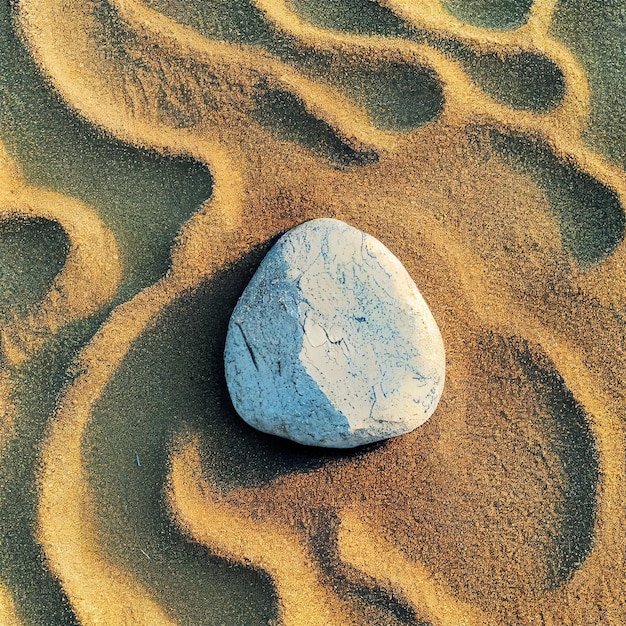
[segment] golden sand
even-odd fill
[[[0,618],[2,619],[2,623],[6,626],[21,626],[21,623],[15,612],[15,606],[8,590],[1,582],[0,585]]]
[[[514,110],[479,90],[459,64],[431,45],[390,38],[358,36],[321,29],[301,20],[282,0],[254,0],[269,22],[303,50],[431,68],[441,81],[445,106],[436,120],[408,133],[376,129],[364,108],[266,52],[208,39],[135,0],[85,1],[23,0],[18,10],[22,34],[40,67],[69,105],[95,125],[125,141],[164,153],[190,156],[209,165],[215,181],[213,195],[183,228],[173,248],[169,275],[116,309],[80,355],[75,378],[62,397],[48,433],[39,478],[38,539],[81,624],[173,624],[153,591],[115,564],[103,547],[81,443],[94,406],[135,342],[164,308],[275,235],[311,217],[336,216],[378,237],[402,260],[430,304],[442,330],[449,357],[448,383],[437,415],[416,432],[350,459],[332,462],[313,472],[286,474],[260,487],[223,491],[205,475],[203,433],[182,433],[171,449],[167,494],[173,520],[194,540],[221,557],[268,572],[277,590],[280,621],[286,625],[372,623],[363,602],[342,592],[340,578],[363,588],[378,588],[410,606],[418,617],[437,625],[624,623],[626,569],[623,562],[626,475],[622,410],[626,399],[622,371],[626,361],[623,316],[626,294],[623,242],[607,260],[584,272],[563,248],[558,224],[540,187],[527,175],[515,171],[497,154],[485,159],[487,127],[543,141],[561,160],[611,189],[625,206],[626,184],[623,172],[587,147],[580,138],[589,110],[589,89],[584,72],[569,51],[547,34],[555,1],[536,1],[527,25],[505,34],[472,27],[452,18],[436,0],[408,3],[380,2],[420,28],[502,56],[518,50],[538,52],[562,70],[567,87],[561,104],[542,114]],[[112,297],[121,276],[113,239],[92,210],[73,200],[32,188],[10,173],[3,216],[36,215],[59,222],[72,242],[66,264],[45,301],[31,317],[2,332],[5,360],[17,365],[28,356],[33,339],[97,309]],[[555,587],[549,582],[571,469],[553,445],[554,399],[576,405],[592,435],[597,452],[598,477],[591,552]],[[252,119],[256,98],[274,88],[289,92],[354,150],[376,150],[377,162],[340,170],[299,145],[280,138]],[[322,556],[315,544],[324,528],[330,528]]]
[[[115,240],[94,210],[71,198],[28,185],[21,173],[0,142],[0,220],[23,219],[38,217],[58,223],[68,235],[70,244],[65,263],[42,302],[25,318],[16,317],[7,325],[0,329],[1,362],[3,366],[0,370],[0,452],[14,432],[15,410],[13,404],[13,378],[21,366],[53,335],[67,324],[85,317],[98,310],[113,297],[119,284],[121,271]],[[9,592],[0,581],[0,620],[8,626],[20,624]]]
[[[44,299],[26,319],[16,319],[11,325],[0,330],[3,360],[10,365],[16,365],[24,360],[45,341],[48,336],[55,333],[64,325],[87,316],[99,309],[112,298],[118,288],[121,276],[121,269],[115,240],[94,210],[75,200],[59,194],[32,187],[27,184],[0,144],[0,156],[4,161],[5,166],[0,173],[0,182],[4,183],[0,188],[0,220],[42,218],[58,223],[68,235],[70,243],[69,250],[64,265]]]
[[[431,622],[445,626],[468,626],[472,624],[482,624],[487,625],[495,622],[477,608],[457,600],[451,591],[437,581],[433,580],[432,574],[424,567],[408,558],[398,547],[378,537],[377,529],[364,523],[359,511],[350,511],[342,515],[338,541],[339,555],[344,561],[353,565],[356,570],[376,580],[391,593],[400,588],[408,601],[420,615]],[[363,542],[361,538],[365,536],[373,537],[373,541]],[[390,556],[381,560],[382,554]]]
[[[38,217],[58,223],[69,237],[70,245],[64,265],[44,298],[26,318],[17,317],[0,329],[0,356],[4,367],[0,372],[0,449],[12,430],[14,417],[11,396],[11,377],[10,368],[18,366],[28,359],[47,339],[65,325],[88,316],[98,310],[113,297],[119,284],[121,272],[116,244],[113,237],[94,210],[73,199],[28,185],[15,163],[8,155],[0,141],[0,221]]]

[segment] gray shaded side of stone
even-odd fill
[[[235,409],[244,420],[258,430],[284,437],[306,445],[339,447],[336,441],[344,441],[346,447],[354,446],[349,423],[331,404],[305,369],[299,358],[304,339],[304,330],[299,321],[298,305],[302,302],[302,295],[297,282],[288,278],[288,270],[283,253],[284,242],[279,241],[268,253],[239,300],[229,323],[224,360],[227,385]],[[263,407],[263,412],[254,410],[254,406]]]

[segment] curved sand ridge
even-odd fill
[[[563,73],[565,80],[565,93],[559,105],[549,112],[540,114],[517,110],[499,102],[476,87],[460,65],[432,47],[386,37],[367,37],[331,31],[313,26],[293,13],[288,7],[286,0],[252,0],[276,27],[312,49],[329,50],[342,54],[377,54],[431,67],[443,82],[445,100],[443,115],[448,117],[451,124],[482,123],[511,131],[517,131],[544,139],[563,160],[575,163],[580,169],[615,191],[624,202],[626,187],[622,170],[589,149],[581,139],[589,112],[589,88],[585,72],[572,53],[548,34],[552,15],[556,7],[556,0],[535,1],[527,24],[514,31],[496,31],[474,27],[456,20],[435,0],[409,4],[388,0],[381,2],[417,28],[426,29],[466,44],[477,53],[495,52],[503,56],[521,51],[538,53],[554,62]]]
[[[57,193],[29,186],[20,178],[15,178],[0,191],[0,220],[40,217],[58,223],[69,236],[69,249],[64,265],[44,299],[26,319],[18,319],[1,331],[3,360],[10,365],[18,365],[43,343],[46,337],[57,332],[64,324],[86,317],[99,309],[114,296],[120,281],[121,271],[117,248],[113,236],[93,210],[82,203]]]
[[[36,58],[68,102],[91,121],[135,144],[196,157],[216,167],[219,158],[212,157],[213,149],[198,155],[198,143],[226,143],[233,151],[232,137],[223,137],[224,129],[242,124],[239,112],[251,110],[251,98],[259,91],[280,87],[299,97],[310,112],[330,124],[340,137],[358,147],[408,149],[414,132],[397,133],[375,129],[364,111],[336,90],[322,87],[268,54],[250,47],[209,40],[144,5],[140,0],[111,0],[107,4],[139,40],[125,43],[124,55],[112,50],[117,63],[128,63],[140,56],[145,37],[155,46],[152,55],[181,60],[176,72],[159,60],[147,75],[129,75],[127,68],[100,67],[113,75],[94,75],[93,42],[65,40],[69,31],[62,29],[63,20],[84,22],[85,30],[94,28],[92,11],[79,0],[60,13],[54,1],[30,0],[21,4],[21,24]],[[555,3],[542,1],[533,9],[527,24],[516,31],[496,33],[457,22],[436,1],[424,3],[423,12],[388,5],[419,27],[428,28],[464,42],[483,52],[494,50],[502,55],[522,50],[536,52],[552,60],[563,72],[566,89],[561,104],[545,114],[530,113],[508,107],[476,88],[460,65],[430,46],[404,40],[371,36],[365,37],[325,30],[308,24],[287,8],[284,0],[254,0],[275,27],[293,37],[299,45],[344,55],[374,55],[387,60],[402,60],[434,69],[443,83],[445,102],[443,116],[460,125],[478,122],[543,138],[565,162],[570,162],[624,198],[626,194],[622,170],[587,148],[580,137],[589,111],[588,85],[583,69],[568,50],[546,34]],[[174,90],[175,82],[187,79],[189,91],[184,94],[194,108],[205,104],[195,91],[228,94],[222,109],[206,107],[197,119],[198,111],[185,111],[189,121],[172,124],[159,118],[162,107],[188,108]],[[196,75],[189,82],[188,67],[201,71],[225,73],[223,83],[203,84]],[[229,73],[238,71],[248,76],[249,89],[230,89],[233,82]],[[99,83],[98,99],[77,84],[78,79]],[[189,138],[180,127],[200,132],[200,137]],[[57,58],[57,49],[75,51]],[[56,28],[45,28],[46,21],[57,22]]]
[[[171,58],[176,70],[159,60],[148,74],[120,68],[121,84],[114,73],[106,78],[86,72],[87,61],[73,68],[84,80],[100,82],[98,102],[93,102],[92,91],[76,89],[76,81],[67,80],[68,58],[57,61],[52,51],[58,48],[83,49],[72,40],[61,46],[62,29],[49,31],[54,41],[47,43],[29,9],[35,2],[24,4],[23,18],[26,33],[35,31],[37,35],[31,42],[34,52],[51,47],[42,64],[66,99],[91,120],[130,142],[164,151],[191,155],[216,168],[225,143],[231,155],[238,150],[244,135],[255,138],[255,134],[240,126],[250,126],[248,117],[239,113],[250,110],[256,90],[282,88],[295,94],[313,114],[328,122],[342,138],[358,148],[411,150],[411,136],[419,136],[419,131],[400,133],[375,129],[363,110],[337,91],[322,87],[260,50],[205,39],[192,29],[185,27],[134,0],[117,0],[109,4],[134,32],[147,37],[160,53],[153,56]],[[521,50],[536,51],[555,62],[566,78],[566,91],[561,104],[543,115],[517,110],[500,103],[475,87],[460,65],[428,45],[419,45],[400,39],[354,36],[312,27],[288,10],[284,2],[256,2],[278,29],[294,37],[298,45],[326,51],[335,51],[339,56],[372,55],[433,68],[442,81],[446,100],[442,116],[453,125],[476,123],[541,138],[563,162],[586,173],[623,199],[626,195],[622,170],[587,148],[581,137],[588,111],[588,86],[584,72],[569,51],[546,34],[550,14],[549,3],[542,3],[520,31],[500,33],[468,26],[471,37],[457,33],[458,28],[443,29],[447,15],[436,2],[424,15],[438,15],[440,31],[472,44],[476,49],[487,53],[497,44],[502,55]],[[228,89],[233,82],[229,75],[205,85],[197,76],[221,71],[222,66],[229,72],[250,72],[252,90]],[[171,129],[171,120],[164,120],[160,111],[163,107],[184,109],[186,121],[181,124],[195,136]],[[70,19],[83,15],[78,1],[76,10],[56,15],[53,3],[43,3],[51,12],[36,15],[40,21]],[[596,296],[604,299],[615,290],[606,290],[595,275],[586,288],[596,290]],[[141,55],[143,40],[134,45],[126,42],[125,63]],[[206,93],[227,95],[224,106],[205,106]],[[173,87],[182,80],[187,86],[185,105]],[[414,16],[415,26],[428,26],[434,18],[420,22]],[[223,148],[205,148],[212,143]],[[189,77],[190,64],[196,75]],[[143,103],[153,100],[147,109]],[[233,144],[233,135],[241,139]]]
[[[33,187],[27,184],[17,166],[0,143],[0,220],[25,219],[39,217],[58,223],[69,236],[69,249],[64,264],[44,298],[26,318],[17,317],[0,330],[1,361],[4,366],[0,373],[3,422],[9,429],[11,424],[9,394],[10,367],[17,367],[30,357],[46,340],[64,325],[88,316],[98,310],[112,298],[120,282],[121,272],[117,248],[113,236],[93,210],[78,201],[56,193]]]
[[[376,38],[358,38],[313,28],[278,15],[282,5],[264,3],[265,14],[308,46],[389,55],[434,67],[443,80],[446,98],[444,113],[434,125],[404,135],[379,131],[346,99],[307,80],[283,64],[236,46],[210,42],[133,1],[115,3],[131,32],[137,33],[135,53],[143,46],[156,46],[160,54],[192,59],[196,69],[223,62],[277,80],[301,98],[310,111],[326,120],[344,140],[378,148],[382,159],[367,172],[353,172],[353,185],[321,163],[259,132],[259,156],[244,142],[257,131],[245,131],[238,108],[211,111],[185,129],[163,121],[154,85],[182,78],[165,70],[142,79],[142,95],[157,113],[137,104],[130,89],[115,99],[113,92],[120,83],[133,84],[130,76],[101,73],[94,61],[94,45],[81,35],[89,10],[75,1],[65,15],[56,13],[54,4],[41,0],[22,3],[22,26],[39,62],[69,103],[94,123],[135,144],[190,155],[209,164],[216,180],[214,197],[185,227],[173,252],[172,274],[116,311],[80,357],[81,375],[64,396],[49,435],[41,476],[40,537],[50,563],[83,623],[171,623],[150,592],[109,562],[100,547],[79,444],[92,407],[134,341],[165,305],[258,242],[304,218],[325,212],[354,221],[356,226],[376,230],[383,213],[363,211],[363,201],[324,202],[330,189],[335,198],[344,198],[360,186],[367,201],[385,206],[377,185],[387,180],[387,193],[406,178],[415,183],[410,161],[397,152],[413,150],[424,161],[428,147],[446,148],[441,136],[462,130],[471,121],[479,120],[545,137],[559,155],[570,160],[624,197],[623,174],[583,146],[576,116],[571,124],[557,109],[546,115],[521,114],[490,99],[472,85],[459,66],[430,47]],[[461,233],[426,208],[418,215],[434,249],[448,261],[449,280],[458,281],[475,318],[498,333],[523,337],[541,346],[589,417],[598,450],[600,474],[594,550],[571,581],[524,609],[530,620],[534,612],[556,619],[591,600],[607,607],[608,618],[619,624],[619,589],[603,585],[599,575],[623,541],[621,518],[624,506],[623,429],[614,408],[623,396],[623,387],[608,364],[594,354],[591,344],[597,340],[607,348],[616,346],[608,330],[596,338],[584,316],[573,314],[568,327],[556,312],[546,312],[541,321],[516,290],[516,278],[500,277],[500,265],[480,255],[472,257]],[[261,524],[245,506],[246,494],[224,505],[221,497],[200,480],[191,443],[173,456],[169,498],[175,515],[189,532],[216,552],[244,561],[247,557],[274,576],[285,623],[310,623],[325,604],[341,623],[351,623],[351,611],[328,589],[300,537],[278,523]],[[346,561],[401,594],[436,623],[481,623],[487,620],[477,608],[467,606],[440,580],[420,592],[414,582],[426,576],[423,566],[409,562],[396,550],[380,552],[380,564],[361,557],[374,551],[385,530],[374,521],[373,531],[363,534],[351,513],[339,510],[338,549]],[[557,283],[579,285],[584,299],[590,291],[607,307],[624,302],[623,279],[615,278],[624,253],[623,244],[608,262],[583,275],[560,256],[558,242],[546,237],[547,253],[519,261],[542,276],[556,270]],[[293,212],[286,218],[267,214],[268,200],[277,201],[274,189],[297,188],[304,180],[313,199],[308,206],[297,192],[285,208]],[[404,232],[414,232],[418,207],[399,191],[410,212],[396,209],[385,217],[397,243]],[[269,529],[298,563],[299,576],[290,581],[283,553],[260,550],[259,540]],[[586,312],[575,296],[564,294],[560,303],[573,312]],[[70,39],[63,38],[63,19],[82,18]],[[302,159],[302,172],[281,171],[295,154]],[[311,605],[293,602],[311,589]],[[469,28],[469,35],[479,42],[482,31]],[[245,112],[249,94],[242,94],[239,103]],[[246,528],[248,540],[229,529]],[[229,97],[235,90],[230,82],[224,87]],[[616,349],[615,360],[623,363],[623,355]],[[106,94],[97,102],[89,93]],[[556,264],[548,259],[552,252],[560,259]],[[87,92],[80,82],[96,86]],[[207,529],[205,518],[216,521]],[[434,303],[439,291],[432,286]],[[179,458],[195,462],[186,466]]]
[[[86,480],[81,448],[81,439],[93,405],[136,339],[163,307],[212,272],[219,263],[236,260],[241,244],[235,239],[232,215],[232,196],[218,188],[203,210],[188,222],[173,253],[172,271],[168,276],[114,311],[106,323],[80,355],[78,367],[82,372],[60,402],[56,417],[52,421],[40,475],[39,540],[44,549],[52,570],[60,579],[78,617],[85,624],[127,623],[153,625],[174,623],[160,607],[157,599],[130,575],[111,564],[99,548],[98,533],[93,520],[93,506]]]
[[[45,342],[65,325],[88,316],[98,310],[112,298],[119,284],[121,271],[115,239],[93,210],[78,201],[59,194],[30,186],[23,177],[19,169],[0,141],[0,220],[26,219],[37,217],[57,222],[69,236],[69,248],[64,265],[43,300],[26,318],[15,317],[10,324],[0,329],[1,362],[0,375],[0,452],[13,433],[16,416],[12,398],[13,386],[12,379],[20,368]],[[0,581],[0,620],[8,626],[12,626],[20,623],[9,591]]]

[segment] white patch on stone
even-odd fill
[[[332,447],[353,447],[399,435],[413,430],[432,415],[444,389],[445,355],[440,332],[428,306],[399,260],[378,240],[342,222],[328,218],[308,221],[285,234],[268,253],[236,306],[229,325],[225,353],[226,380],[235,408],[244,420],[256,428],[305,444]]]

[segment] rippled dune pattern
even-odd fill
[[[623,94],[626,78],[623,4],[585,0],[334,0],[2,0],[0,26],[0,624],[12,625],[208,624],[309,626],[618,625],[626,624],[626,378],[626,245],[624,241],[626,189]],[[340,218],[378,238],[400,258],[424,294],[441,328],[449,361],[445,392],[434,418],[409,435],[355,451],[320,451],[299,447],[251,430],[234,414],[223,380],[222,355],[229,314],[264,253],[281,232],[317,216]]]

